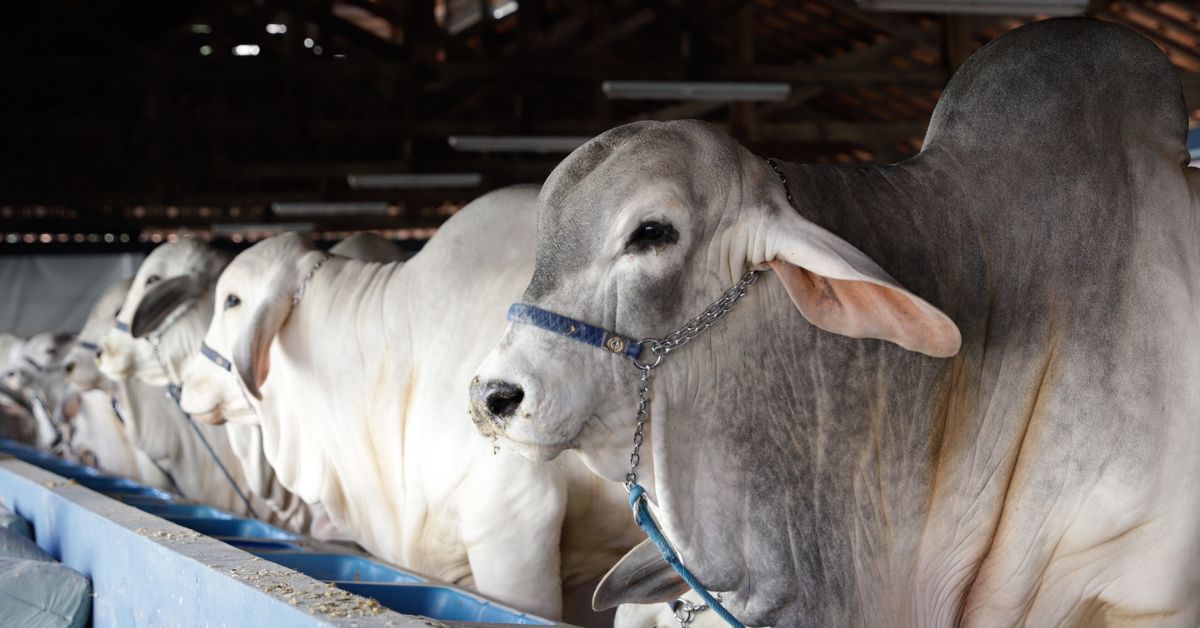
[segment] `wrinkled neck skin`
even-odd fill
[[[243,515],[248,514],[247,509],[199,437],[175,402],[167,397],[163,388],[135,380],[116,383],[116,396],[131,444],[144,453],[162,470],[170,474],[186,498],[195,500]],[[246,486],[241,467],[233,456],[225,427],[197,424],[204,438],[242,489]],[[260,515],[267,516],[269,512],[261,501],[253,506]]]
[[[94,454],[98,466],[106,471],[120,476],[135,478],[139,477],[138,462],[123,425],[112,409],[110,392],[97,389],[81,392],[82,416],[76,420],[81,423],[75,435],[75,447],[77,451],[86,450]]]
[[[1010,191],[1006,178],[959,180],[963,167],[944,149],[929,146],[920,156],[897,166],[866,168],[784,166],[800,213],[863,251],[904,286],[946,313],[962,331],[962,349],[953,359],[935,360],[880,341],[851,339],[820,331],[802,319],[773,273],[765,273],[736,311],[656,371],[653,444],[658,502],[668,535],[705,585],[726,595],[732,612],[749,625],[1047,625],[1088,623],[1100,617],[1158,617],[1173,625],[1195,625],[1193,560],[1197,498],[1182,483],[1196,474],[1199,357],[1184,349],[1197,343],[1194,269],[1200,256],[1193,212],[1197,177],[1152,156],[1129,154],[1127,164],[1156,171],[1129,174],[1119,162],[1110,176],[1094,178],[1083,188],[1062,184],[1078,174],[1066,160],[1062,178],[1045,175],[1046,163],[1011,164],[1027,186]],[[760,243],[718,243],[709,256],[722,260],[740,247],[771,251]],[[1129,573],[1156,574],[1144,581],[1180,583],[1166,588],[1127,581]],[[965,163],[990,164],[984,146]],[[1129,180],[1157,182],[1145,189],[1130,188]]]
[[[581,490],[568,496],[568,485],[597,483],[575,460],[536,465],[502,448],[497,454],[468,418],[468,388],[475,369],[507,325],[503,313],[528,281],[530,260],[486,268],[464,264],[449,268],[461,252],[454,239],[432,246],[401,267],[330,258],[316,274],[271,348],[270,365],[259,410],[266,454],[283,484],[307,501],[321,503],[337,526],[374,554],[440,580],[478,587],[480,591],[527,610],[555,617],[560,611],[559,586],[596,577],[633,543],[622,536],[629,528],[600,520],[609,512],[623,513],[619,505],[609,508],[607,490]],[[598,534],[562,532],[567,509],[606,528]],[[461,304],[462,295],[470,295],[470,305]],[[521,257],[522,250],[500,250]],[[603,516],[591,515],[603,504]]]
[[[360,531],[359,541],[370,551],[395,559],[400,553],[387,522],[394,520],[405,494],[403,485],[393,485],[394,475],[377,466],[402,455],[405,426],[402,417],[385,409],[405,408],[410,384],[406,314],[392,311],[390,303],[405,303],[405,299],[388,298],[392,292],[405,293],[400,264],[369,264],[332,257],[314,274],[299,305],[295,307],[270,348],[270,371],[261,389],[263,400],[254,402],[262,430],[264,451],[282,484],[308,502],[324,505],[338,529]],[[307,394],[297,391],[323,391],[328,394]]]
[[[284,525],[293,530],[308,534],[314,519],[314,511],[295,494],[285,489],[277,479],[263,452],[261,428],[257,425],[248,425],[228,422],[216,429],[223,429],[227,436],[230,448],[239,463],[249,491],[264,500],[270,506],[270,512],[258,512],[260,518]]]
[[[173,403],[166,396],[163,388],[147,384],[139,380],[128,380],[114,383],[114,394],[132,444],[169,472],[176,468],[186,468],[185,459],[190,460],[195,456],[192,448],[184,446],[184,439],[178,429],[187,427],[174,420],[173,416],[178,410],[172,410]]]
[[[850,339],[821,331],[804,320],[773,273],[765,271],[735,311],[656,370],[653,413],[656,498],[667,534],[707,588],[725,592],[731,610],[748,625],[885,625],[913,615],[912,574],[921,551],[921,530],[932,501],[932,480],[953,360],[934,360],[879,341]],[[902,187],[927,174],[920,169],[795,169],[790,174],[798,199],[805,181],[821,177],[841,183],[823,191],[820,211],[802,205],[797,211],[863,249],[890,270],[887,257],[863,243],[894,237],[894,232],[873,233],[869,218],[859,221],[848,208],[884,203],[903,214],[904,198],[865,198],[867,188]],[[715,241],[708,259],[730,259],[728,285],[737,278],[736,256],[745,250],[770,250],[763,242],[738,243]],[[897,276],[919,295],[940,302],[935,270],[922,277]],[[912,207],[912,223],[881,228],[919,230],[920,207]],[[711,278],[713,300],[726,288]],[[841,224],[831,224],[827,214],[840,214]],[[754,233],[751,238],[770,238],[770,233]]]

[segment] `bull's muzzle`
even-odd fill
[[[485,383],[476,378],[471,383],[470,392],[472,417],[479,430],[486,435],[493,435],[502,430],[505,422],[516,413],[524,398],[524,390],[519,386],[505,381],[490,381]]]

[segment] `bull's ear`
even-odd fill
[[[156,330],[168,317],[175,310],[189,300],[202,297],[207,288],[203,281],[191,275],[181,275],[157,283],[147,290],[134,313],[130,326],[130,334],[136,338],[140,338]]]
[[[807,320],[821,329],[848,337],[881,339],[932,357],[949,357],[958,353],[961,343],[961,334],[954,322],[940,310],[904,288],[861,251],[828,231],[804,219],[788,205],[767,218],[771,223],[764,259],[748,260],[753,264],[766,264],[776,273],[793,301]]]
[[[233,363],[248,392],[256,398],[262,400],[260,389],[268,374],[270,347],[290,313],[292,305],[290,296],[284,291],[270,291],[250,316],[248,325],[241,333],[236,342],[233,353]]]
[[[688,586],[669,564],[663,558],[657,547],[648,538],[631,550],[604,576],[593,595],[593,609],[599,611],[615,607],[622,604],[646,604],[672,601],[689,590]]]

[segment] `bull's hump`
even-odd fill
[[[969,59],[951,80],[935,110],[926,137],[926,146],[977,148],[992,151],[1013,151],[1012,159],[1026,159],[1032,147],[1060,146],[1062,151],[1078,152],[1079,161],[1091,160],[1096,154],[1114,150],[1114,144],[1144,143],[1158,152],[1184,149],[1188,118],[1178,75],[1167,57],[1151,42],[1123,26],[1088,18],[1053,19],[1020,28],[983,47]]]

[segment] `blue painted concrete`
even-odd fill
[[[374,626],[431,625],[408,615],[425,615],[451,626],[466,623],[554,625],[547,620],[527,615],[455,587],[431,581],[367,557],[328,552],[329,546],[258,521],[241,518],[208,506],[181,502],[174,495],[55,458],[12,442],[0,440],[0,458],[7,454],[54,471],[58,476],[14,460],[0,460],[0,495],[11,508],[34,523],[39,545],[70,566],[94,579],[94,626],[277,626],[339,625]],[[329,585],[373,598],[385,608],[333,589]],[[84,486],[109,493],[126,504],[88,490]]]
[[[142,626],[327,626],[350,625],[350,617],[331,617],[313,610],[313,605],[289,604],[289,599],[319,600],[326,595],[326,585],[120,503],[23,462],[10,460],[0,461],[0,495],[14,511],[31,522],[39,545],[65,564],[89,577],[93,583],[93,624],[96,628]],[[359,626],[420,625],[417,620],[387,611],[374,616],[353,618]],[[366,606],[359,601],[339,601],[347,613]]]

